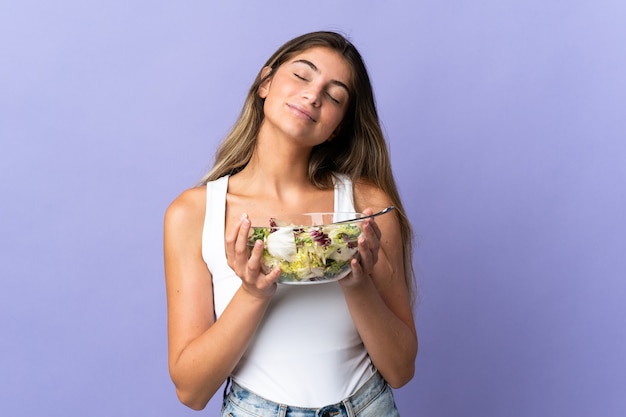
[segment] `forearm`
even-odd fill
[[[244,291],[241,287],[235,294],[219,319],[201,335],[186,346],[171,366],[170,371],[177,393],[181,402],[194,409],[202,409],[223,383],[235,367],[243,355],[259,324],[271,300],[254,297]]]
[[[401,319],[387,306],[375,285],[371,279],[364,279],[361,285],[344,287],[344,291],[350,313],[372,361],[374,365],[392,387],[397,388],[404,385],[414,376],[414,363],[417,352],[417,336],[414,328]]]

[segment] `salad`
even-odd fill
[[[270,222],[270,227],[253,227],[248,238],[249,245],[253,246],[255,241],[262,240],[264,244],[264,248],[261,263],[266,274],[278,265],[282,272],[278,281],[285,283],[307,283],[321,281],[337,280],[347,275],[350,271],[350,262],[357,252],[357,240],[361,233],[360,227],[354,223],[331,224],[323,226],[314,226],[278,225],[276,220],[272,218]]]

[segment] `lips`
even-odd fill
[[[293,112],[302,117],[308,119],[313,122],[317,121],[313,116],[308,110],[302,106],[295,104],[287,103],[288,108]]]

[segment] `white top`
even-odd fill
[[[339,402],[352,394],[374,374],[375,370],[352,320],[340,285],[336,282],[296,286],[280,284],[262,321],[246,352],[232,374],[233,380],[242,386],[271,401],[294,406],[315,408]],[[202,256],[212,274],[214,297],[215,316],[219,318],[242,282],[227,264],[224,245],[226,196],[228,185],[228,175],[207,184],[207,207],[202,239]],[[334,212],[354,212],[352,184],[348,177],[339,175],[335,180]]]

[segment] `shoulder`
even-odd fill
[[[202,186],[188,189],[184,191],[177,197],[171,203],[166,210],[165,217],[165,222],[166,226],[183,227],[195,226],[203,224],[206,207],[206,187]]]
[[[371,208],[376,211],[377,210],[392,205],[392,201],[387,192],[375,184],[370,179],[362,178],[353,183],[354,196],[355,204],[357,211],[361,211],[366,208]]]

